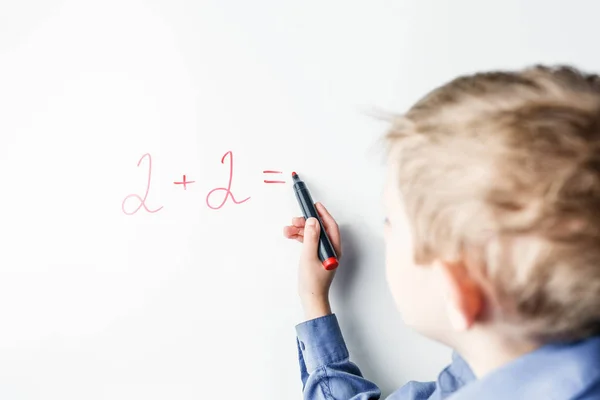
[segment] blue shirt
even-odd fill
[[[410,382],[392,394],[388,400],[528,400],[600,400],[600,337],[596,336],[583,341],[567,344],[546,345],[513,361],[477,380],[468,364],[454,352],[451,364],[440,373],[436,382]],[[376,385],[363,377],[357,365],[351,362],[336,316],[334,314],[304,322],[296,327],[299,359],[304,398],[312,400],[363,400],[380,399],[381,393]]]

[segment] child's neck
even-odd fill
[[[539,343],[527,340],[518,340],[511,338],[503,337],[485,330],[479,330],[475,329],[468,332],[464,337],[459,339],[454,347],[457,352],[461,355],[471,368],[476,377],[481,377],[496,369],[501,367],[522,356],[535,350],[541,346]]]

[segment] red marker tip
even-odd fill
[[[296,176],[297,175],[296,172],[292,172],[292,177]]]

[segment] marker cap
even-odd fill
[[[322,262],[323,265],[326,270],[332,270],[338,267],[339,264],[337,258],[333,257],[330,257]]]

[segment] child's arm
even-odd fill
[[[356,400],[379,399],[381,395],[379,388],[373,383],[363,378],[358,366],[350,361],[348,351],[345,344],[335,315],[332,314],[304,322],[296,327],[299,359],[304,398],[314,400]]]
[[[304,398],[314,400],[357,400],[380,399],[380,389],[373,383],[363,378],[359,368],[349,360],[349,355],[336,318],[331,312],[329,301],[329,289],[335,273],[324,269],[317,255],[319,232],[319,225],[315,218],[293,218],[292,225],[284,228],[284,236],[303,242],[303,246],[299,270],[299,293],[307,321],[296,326],[299,357]],[[322,204],[317,203],[316,207],[325,228],[339,258],[341,258],[341,245],[339,229],[335,221]]]

